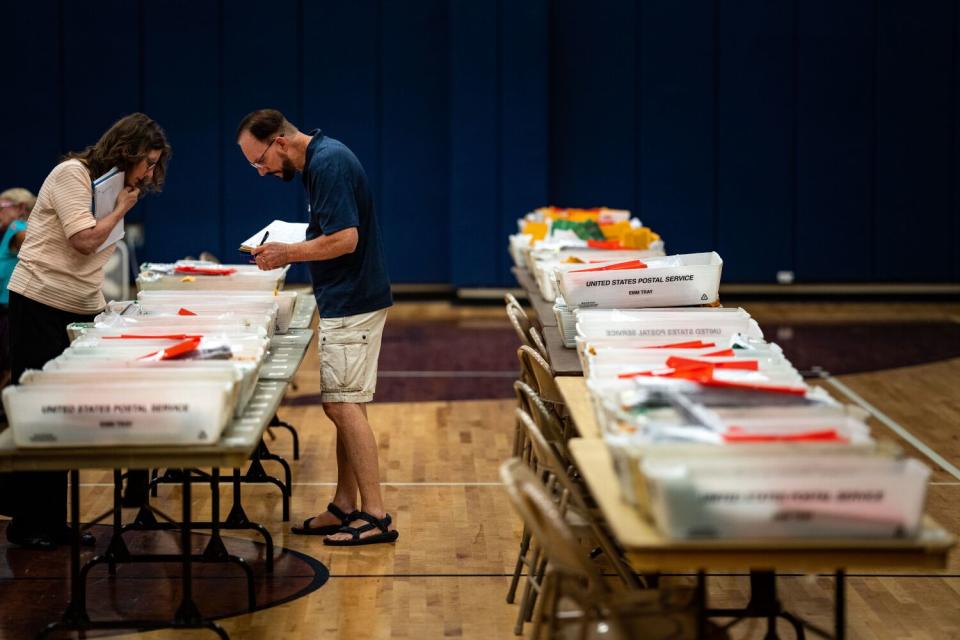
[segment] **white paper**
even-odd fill
[[[304,241],[308,224],[306,223],[291,223],[278,220],[274,220],[273,222],[258,231],[252,236],[243,242],[240,247],[241,251],[249,252],[254,248],[260,245],[263,239],[265,233],[269,232],[266,242],[277,242],[290,244]]]
[[[119,195],[125,184],[125,174],[115,167],[93,182],[94,193],[94,216],[99,221],[114,210]],[[124,227],[122,218],[114,227],[106,239],[97,249],[98,253],[113,245],[124,237]]]

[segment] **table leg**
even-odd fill
[[[845,636],[845,571],[841,569],[836,571],[835,576],[835,636],[836,640],[844,640]]]
[[[289,431],[292,437],[293,455],[293,460],[299,460],[300,456],[299,449],[299,440],[298,433],[295,427],[285,421],[280,420],[277,414],[275,413],[268,426],[268,428],[276,427],[283,428]]]
[[[696,616],[697,620],[696,627],[696,638],[699,640],[705,640],[707,633],[707,621],[708,611],[707,604],[706,573],[702,570],[697,571],[697,578],[695,594],[696,604]]]
[[[192,571],[191,526],[192,519],[191,502],[191,481],[187,473],[183,482],[182,498],[183,502],[182,507],[181,549],[182,561],[182,589],[181,602],[174,616],[174,627],[206,628],[212,630],[225,640],[229,636],[217,623],[203,618],[193,598],[192,589]]]
[[[81,534],[80,517],[80,510],[79,471],[73,468],[70,472],[71,513],[72,538],[71,543],[71,602],[65,615],[65,620],[74,624],[90,622],[86,609],[85,602],[85,583],[80,579],[80,538]]]
[[[281,491],[282,505],[282,519],[284,522],[289,521],[290,487],[280,480],[267,474],[262,464],[260,456],[262,441],[251,457],[251,463],[246,472],[243,478],[244,482],[255,484],[269,483],[278,487]]]
[[[81,532],[79,512],[79,471],[73,468],[69,471],[70,489],[70,514],[72,535],[70,559],[70,600],[60,620],[47,626],[38,636],[39,639],[45,638],[51,633],[59,629],[71,629],[84,630],[90,627],[90,620],[85,605],[85,591],[81,577],[80,556],[80,538]]]
[[[224,524],[227,528],[238,529],[251,529],[258,532],[264,539],[266,547],[265,552],[266,557],[265,568],[266,572],[272,574],[273,570],[274,542],[271,533],[263,525],[250,521],[243,508],[241,494],[242,485],[241,472],[240,468],[234,468],[233,473],[233,504]]]
[[[282,467],[284,471],[284,483],[287,489],[288,495],[292,496],[292,473],[290,465],[283,457],[273,453],[269,450],[264,440],[261,441],[257,451],[256,456],[260,461],[269,460],[277,461]]]
[[[219,468],[212,468],[210,477],[211,481],[211,527],[212,531],[211,536],[216,538],[220,538],[219,509],[220,496],[219,491],[219,484],[220,472]]]
[[[108,571],[111,576],[116,576],[116,561],[126,561],[130,555],[123,538],[122,509],[122,475],[120,469],[114,469],[113,528],[111,538],[108,548],[105,554],[108,560]],[[84,572],[84,584],[86,580],[86,572]]]
[[[182,589],[181,602],[175,615],[175,621],[180,625],[196,625],[202,621],[202,617],[192,597],[192,562],[190,525],[192,516],[191,509],[191,483],[185,477],[182,486],[182,522],[181,527]]]
[[[230,554],[227,549],[220,534],[219,511],[219,484],[220,472],[219,468],[213,468],[210,475],[211,485],[211,537],[202,555],[204,559],[211,561],[228,561],[237,564],[246,573],[248,589],[248,607],[252,613],[256,608],[254,575],[252,569],[244,559]]]
[[[94,629],[157,629],[171,626],[175,628],[205,628],[216,633],[222,640],[229,640],[229,636],[223,628],[215,622],[203,618],[193,598],[192,587],[192,575],[191,526],[192,522],[191,479],[187,473],[183,478],[183,495],[181,537],[182,592],[181,600],[172,621],[146,620],[125,620],[91,621],[86,609],[85,576],[87,571],[98,562],[105,562],[107,558],[95,558],[81,569],[80,560],[80,541],[79,470],[70,470],[70,516],[72,533],[70,567],[70,600],[59,621],[51,624],[38,634],[38,640],[46,639],[51,633],[61,630],[80,631],[81,637],[85,637],[85,632]],[[116,532],[122,528],[119,518],[119,508],[115,508],[114,539],[122,540]],[[212,525],[215,533],[219,532],[219,510],[215,507]],[[119,471],[114,476],[116,490],[119,486]],[[248,584],[252,585],[252,575],[243,562],[248,574]],[[115,494],[115,507],[119,505]],[[143,558],[149,561],[155,558]]]

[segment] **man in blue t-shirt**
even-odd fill
[[[296,262],[308,263],[320,315],[318,337],[324,411],[337,428],[338,481],[335,495],[325,511],[291,530],[297,534],[326,536],[323,543],[342,546],[396,541],[398,534],[383,504],[380,487],[377,442],[367,419],[366,403],[373,401],[382,333],[392,298],[381,239],[366,174],[356,156],[343,144],[318,130],[302,133],[277,110],[265,109],[249,113],[238,126],[237,141],[245,158],[262,176],[271,175],[290,182],[299,171],[307,191],[310,217],[305,241],[292,244],[267,242],[252,251],[258,266],[265,271]],[[356,510],[358,490],[361,510]]]

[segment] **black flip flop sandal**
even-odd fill
[[[384,518],[378,519],[366,512],[358,511],[351,514],[350,520],[362,520],[368,523],[359,527],[352,527],[345,525],[339,529],[337,533],[347,533],[352,536],[350,540],[332,540],[328,538],[323,539],[324,544],[330,546],[354,546],[396,542],[399,536],[399,532],[395,530],[388,530],[393,518],[387,513]],[[362,534],[378,528],[381,533],[361,538]]]
[[[333,534],[339,532],[343,527],[356,518],[357,511],[349,514],[332,503],[327,504],[327,511],[336,517],[341,520],[341,524],[328,525],[317,527],[311,527],[310,523],[313,517],[310,517],[305,520],[302,527],[295,526],[291,528],[291,533],[299,535],[309,535],[324,536]]]

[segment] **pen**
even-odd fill
[[[266,230],[258,246],[262,246],[266,241],[269,235],[269,230]]]

